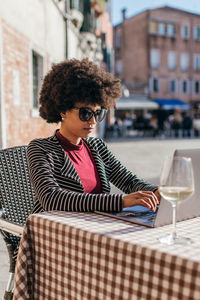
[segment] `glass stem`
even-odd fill
[[[172,235],[173,239],[176,239],[176,214],[177,208],[176,210],[177,206],[176,204],[172,204],[173,214],[173,230]]]

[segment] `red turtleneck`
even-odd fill
[[[94,159],[90,150],[87,144],[82,140],[80,145],[76,145],[70,142],[58,131],[57,130],[56,135],[62,147],[67,154],[71,160],[80,178],[82,184],[84,188],[84,192],[87,193],[92,193],[96,194],[101,193],[101,187],[99,175],[97,171],[97,170]]]

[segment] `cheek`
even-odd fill
[[[84,123],[79,120],[79,118],[77,119],[78,118],[73,118],[70,120],[70,124],[69,125],[71,129],[77,131],[75,130],[80,130],[84,127]]]
[[[68,124],[68,125],[76,127],[80,121],[78,116],[77,116],[73,114],[68,114],[66,117],[66,124]]]

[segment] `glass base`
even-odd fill
[[[159,238],[160,243],[169,245],[178,244],[188,244],[192,243],[192,240],[188,238],[178,236],[173,234],[168,234],[170,235],[163,236]]]

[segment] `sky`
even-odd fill
[[[187,11],[200,14],[200,0],[148,0],[112,0],[112,24],[115,25],[121,22],[122,20],[122,15],[121,11],[123,8],[127,8],[126,14],[127,18],[130,17],[147,9],[150,9],[162,6],[169,6],[174,7],[180,9],[187,10]]]

